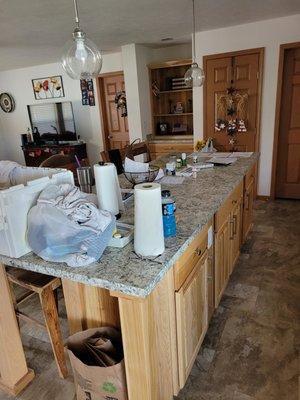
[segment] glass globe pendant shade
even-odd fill
[[[76,28],[73,34],[73,40],[68,41],[64,46],[62,59],[61,59],[63,68],[70,77],[74,79],[90,79],[98,76],[101,70],[102,66],[102,57],[100,52],[95,44],[90,40],[86,38],[84,32]]]
[[[198,64],[194,62],[191,66],[186,72],[184,76],[185,83],[187,87],[199,87],[203,85],[205,77],[204,72],[198,65]]]

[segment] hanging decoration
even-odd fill
[[[227,93],[219,96],[217,100],[217,121],[215,125],[215,132],[221,132],[226,131],[229,136],[233,136],[237,133],[247,133],[246,121],[248,104],[248,93],[242,93],[238,91],[235,88],[231,87],[227,89]]]
[[[6,93],[1,93],[0,96],[0,106],[3,111],[7,113],[13,112],[15,108],[15,102],[13,98],[10,94]]]
[[[94,91],[93,80],[91,79],[81,79],[80,81],[80,85],[82,97],[82,105],[84,105],[95,106],[95,98]]]
[[[116,108],[121,111],[121,116],[125,118],[127,115],[127,104],[126,95],[125,91],[119,91],[116,93],[115,100]]]

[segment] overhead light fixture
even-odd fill
[[[75,22],[76,26],[73,35],[73,39],[68,41],[65,45],[63,51],[63,55],[61,60],[63,68],[70,77],[74,79],[90,79],[98,76],[102,67],[102,56],[98,48],[91,40],[87,39],[84,31],[80,28],[80,24],[78,11],[77,0],[73,0],[75,13]]]
[[[196,61],[196,55],[195,34],[195,7],[194,0],[192,0],[193,12],[193,38],[192,49],[193,53],[192,58],[193,61],[191,66],[186,72],[184,77],[185,83],[187,87],[199,87],[203,85],[205,77],[204,74],[203,69],[199,67]]]

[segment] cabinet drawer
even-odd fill
[[[256,172],[256,164],[254,164],[252,168],[249,170],[245,176],[245,186],[244,190],[247,190],[248,186],[252,183],[252,180],[255,180]]]
[[[174,265],[174,274],[175,290],[179,290],[197,263],[206,251],[208,243],[208,229],[211,225],[210,221],[197,236],[187,249],[182,255],[179,259]]]
[[[230,213],[243,195],[243,182],[241,182],[234,190],[225,201],[223,205],[217,212],[215,215],[215,230],[216,232],[220,229],[227,219]]]
[[[168,144],[164,143],[164,144],[153,143],[149,143],[149,146],[150,152],[157,153],[164,153],[166,154],[174,152],[188,152],[193,151],[193,143],[172,143]]]

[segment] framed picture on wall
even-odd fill
[[[63,85],[62,76],[51,76],[49,77],[32,79],[32,83],[34,95],[36,100],[40,100],[56,98],[65,97]]]

